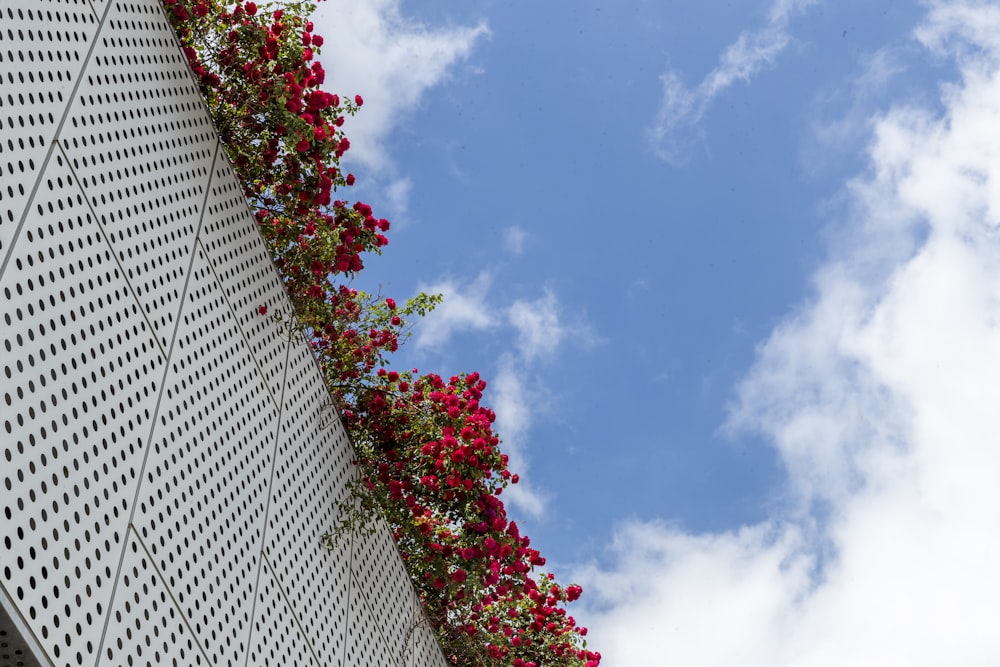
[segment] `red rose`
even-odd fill
[[[255,15],[257,11],[257,5],[253,2],[249,2],[245,4],[245,12],[249,15]]]
[[[345,181],[348,186],[352,186],[355,184],[356,180],[355,176],[352,173],[347,175]]]
[[[359,107],[363,105],[364,101],[361,95],[356,95],[354,99],[357,106],[359,106]]]
[[[266,305],[262,305],[257,308],[259,315],[263,316],[267,315],[268,309]]]

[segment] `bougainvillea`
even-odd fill
[[[355,176],[340,171],[340,159],[351,146],[341,128],[364,103],[360,95],[349,99],[324,90],[326,74],[316,57],[324,42],[309,19],[313,4],[306,2],[269,6],[219,0],[162,0],[258,223],[295,310],[286,320],[259,306],[259,316],[270,317],[310,342],[354,444],[359,473],[350,500],[341,507],[342,524],[322,539],[332,542],[343,532],[362,528],[378,515],[388,523],[449,662],[465,667],[598,666],[601,655],[586,649],[585,631],[564,608],[581,595],[579,586],[561,586],[541,569],[546,562],[507,514],[500,497],[507,485],[516,482],[492,426],[496,415],[481,403],[486,384],[476,372],[450,378],[392,370],[387,361],[406,335],[413,319],[433,309],[440,297],[420,295],[399,305],[391,298],[367,294],[340,283],[363,269],[363,253],[382,251],[390,222],[376,217],[368,204],[334,199],[335,191],[355,184]]]

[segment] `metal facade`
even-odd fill
[[[286,296],[157,0],[4,0],[0,5],[0,437],[0,523],[0,667],[19,665],[85,666],[194,665],[237,667],[256,665],[435,667],[446,665],[387,530],[324,550],[319,537],[336,523],[335,506],[351,473],[351,448],[308,349],[255,310],[260,304],[287,313]]]

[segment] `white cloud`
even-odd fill
[[[526,372],[524,367],[509,355],[503,355],[498,362],[496,375],[489,383],[489,399],[497,416],[495,426],[502,439],[502,449],[509,457],[509,469],[520,476],[519,484],[508,486],[504,496],[505,503],[536,517],[544,512],[546,497],[534,484],[529,472],[529,458],[527,454],[531,428],[536,416],[535,408],[538,389],[532,389],[526,381]]]
[[[511,469],[521,475],[523,482],[509,491],[512,504],[534,516],[540,515],[544,510],[547,493],[539,488],[528,474],[529,459],[527,452],[531,427],[538,413],[545,409],[543,398],[549,393],[546,386],[538,380],[530,380],[539,364],[552,358],[563,345],[572,344],[582,347],[590,347],[601,342],[581,315],[577,322],[567,322],[561,305],[553,290],[546,288],[538,298],[517,300],[506,309],[507,322],[515,330],[516,342],[511,351],[504,354],[498,362],[497,376],[494,382],[495,392],[491,394],[498,420],[498,429],[504,440],[504,447],[511,457]]]
[[[834,159],[860,150],[871,133],[871,110],[884,101],[893,78],[905,71],[906,67],[900,47],[888,46],[861,57],[861,71],[850,79],[846,86],[818,101],[820,105],[839,108],[836,117],[817,120],[813,127],[813,145],[808,146],[804,152],[801,167],[816,175]]]
[[[443,302],[425,317],[421,321],[415,332],[415,343],[418,348],[440,348],[448,343],[453,335],[460,331],[472,331],[489,329],[495,325],[496,321],[486,300],[492,281],[491,276],[485,272],[480,274],[474,281],[464,286],[451,279],[428,285],[418,285],[418,292],[443,295]]]
[[[777,0],[770,9],[766,25],[757,31],[741,33],[735,42],[726,48],[720,56],[719,63],[696,88],[689,88],[675,70],[669,70],[662,75],[663,99],[650,133],[653,149],[659,157],[676,165],[684,162],[692,145],[701,138],[700,121],[711,106],[716,97],[737,81],[749,82],[760,70],[773,65],[778,56],[792,40],[787,26],[792,18],[814,4],[817,0]]]
[[[533,301],[523,300],[515,301],[507,310],[508,320],[517,332],[517,347],[520,357],[528,362],[551,354],[560,346],[568,331],[560,320],[558,301],[551,290],[546,289],[541,297]]]
[[[389,164],[384,145],[385,139],[404,114],[418,105],[425,92],[445,79],[456,63],[468,57],[478,40],[490,32],[484,23],[474,26],[431,27],[405,17],[401,10],[402,0],[328,0],[320,5],[316,15],[317,31],[327,37],[320,57],[328,73],[326,88],[351,96],[361,93],[366,103],[355,117],[348,119],[345,129],[352,143],[349,157],[371,171],[383,169]]]
[[[874,121],[870,173],[849,186],[855,221],[844,228],[831,260],[815,274],[815,297],[790,316],[758,350],[757,360],[739,390],[728,428],[757,430],[773,442],[788,471],[792,504],[770,522],[727,533],[692,535],[655,523],[630,523],[616,536],[612,566],[583,568],[578,576],[594,593],[587,614],[595,644],[613,665],[679,664],[814,667],[853,665],[1000,665],[1000,483],[1000,423],[996,387],[1000,371],[1000,75],[1000,9],[985,2],[934,3],[917,37],[928,47],[959,62],[961,82],[943,88],[944,115],[898,106]]]
[[[517,226],[512,226],[504,229],[503,234],[503,243],[506,250],[511,254],[517,256],[521,255],[524,251],[528,234],[525,230]]]
[[[402,175],[387,153],[386,142],[393,131],[404,125],[407,115],[419,106],[428,90],[446,81],[460,63],[468,59],[477,43],[490,33],[485,21],[473,26],[430,26],[403,15],[402,0],[327,0],[319,5],[314,17],[318,32],[326,38],[319,57],[327,72],[326,89],[352,98],[359,93],[365,103],[356,116],[347,118],[344,129],[352,145],[342,163],[345,170],[358,172],[359,185],[365,188],[364,196],[378,202],[398,224],[406,222],[411,183],[407,175]]]
[[[402,213],[407,210],[412,183],[409,178],[404,177],[394,179],[383,187],[384,200],[388,205],[390,210],[397,213]]]
[[[620,530],[611,546],[619,564],[612,573],[592,567],[577,571],[576,578],[585,584],[584,603],[590,605],[591,645],[604,654],[604,664],[629,666],[652,665],[730,665],[769,667],[788,664],[778,660],[765,664],[757,656],[776,655],[780,640],[775,631],[793,609],[796,598],[809,588],[810,559],[796,552],[802,537],[793,528],[762,525],[731,533],[691,536],[662,524],[631,522]]]
[[[496,429],[503,441],[502,448],[510,457],[510,470],[520,476],[520,483],[509,487],[504,496],[508,505],[531,516],[544,514],[548,494],[530,475],[531,429],[539,415],[545,411],[549,390],[538,374],[539,365],[552,359],[561,346],[570,344],[588,348],[601,342],[581,314],[571,322],[566,321],[561,304],[552,289],[545,289],[538,298],[516,300],[506,308],[489,303],[492,276],[484,271],[473,282],[463,285],[453,279],[419,287],[419,291],[443,294],[443,303],[422,320],[415,329],[416,345],[423,350],[440,351],[460,332],[488,332],[495,342],[513,334],[513,341],[501,343],[505,349],[498,357],[494,375],[485,374],[489,387],[486,399],[497,415]]]
[[[521,360],[527,364],[550,357],[560,346],[569,341],[581,347],[591,347],[602,342],[582,317],[577,322],[567,322],[563,315],[561,306],[554,292],[547,287],[539,298],[532,300],[523,299],[515,301],[507,310],[507,319],[517,333],[517,342],[516,349]]]

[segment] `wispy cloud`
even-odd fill
[[[819,119],[813,124],[812,141],[805,149],[800,164],[802,168],[814,173],[819,172],[833,160],[843,156],[847,151],[852,156],[862,148],[872,130],[872,109],[885,102],[892,80],[906,69],[900,47],[887,46],[861,58],[861,70],[842,88],[818,101],[819,105],[837,108],[836,116]]]
[[[497,430],[503,440],[503,449],[510,457],[510,468],[520,476],[521,482],[508,488],[505,497],[512,506],[532,516],[542,515],[549,494],[530,474],[531,430],[537,419],[546,409],[549,392],[540,370],[565,347],[589,348],[602,342],[588,323],[584,313],[567,314],[554,291],[547,287],[535,298],[518,299],[507,305],[495,304],[490,294],[493,279],[490,273],[481,273],[474,281],[464,284],[454,279],[443,280],[431,285],[420,285],[420,291],[444,294],[443,304],[421,321],[415,332],[417,347],[425,352],[442,352],[457,334],[487,332],[494,346],[502,350],[497,358],[494,374],[484,373],[489,385],[486,399],[497,414]]]
[[[509,354],[505,354],[497,361],[496,374],[490,382],[490,399],[497,417],[495,426],[502,439],[502,450],[509,455],[509,468],[520,476],[519,484],[509,486],[505,493],[506,502],[533,517],[543,515],[546,502],[546,494],[540,490],[530,473],[530,432],[537,415],[537,400],[540,389],[529,383],[525,365]]]
[[[518,226],[512,226],[504,229],[503,234],[503,242],[505,250],[512,255],[517,256],[523,254],[528,236],[527,232],[522,228]]]
[[[815,4],[817,0],[777,0],[769,11],[767,23],[759,30],[741,33],[735,41],[722,52],[718,64],[697,87],[689,88],[676,71],[670,69],[661,76],[663,91],[662,103],[649,134],[653,149],[658,156],[673,164],[683,163],[688,157],[690,149],[702,138],[700,122],[717,97],[737,81],[749,82],[760,70],[772,66],[780,53],[788,46],[792,38],[787,28],[793,17]]]
[[[415,343],[418,348],[426,349],[438,349],[447,344],[455,333],[463,331],[481,331],[495,326],[497,319],[487,301],[487,296],[492,283],[492,277],[488,272],[479,273],[475,280],[465,285],[453,279],[443,280],[430,285],[422,284],[418,286],[418,291],[430,294],[440,294],[443,298],[443,303],[421,320],[420,325],[416,330]]]
[[[815,296],[788,317],[759,349],[754,366],[739,388],[727,428],[759,432],[772,442],[788,471],[790,504],[769,522],[728,532],[693,535],[656,522],[623,525],[612,548],[612,566],[583,568],[578,575],[597,594],[588,613],[594,640],[611,664],[756,665],[822,666],[849,665],[988,665],[1000,662],[1000,570],[995,566],[1000,553],[1000,453],[995,385],[1000,374],[1000,77],[1000,8],[986,2],[935,2],[917,35],[922,44],[959,64],[962,80],[942,88],[943,113],[901,105],[874,119],[869,173],[848,185],[854,220],[842,230],[831,259],[815,275]]]
[[[418,106],[427,91],[447,79],[457,64],[467,59],[478,42],[490,33],[485,22],[470,26],[432,27],[405,16],[401,10],[401,0],[329,0],[320,4],[316,16],[319,31],[327,38],[322,50],[321,59],[328,72],[327,88],[352,97],[360,93],[366,102],[357,116],[348,119],[345,129],[352,143],[351,151],[345,156],[345,163],[355,169],[359,167],[366,173],[366,185],[384,193],[398,215],[406,211],[408,186],[387,153],[385,143],[391,132],[399,126],[408,113]]]
[[[559,305],[552,290],[546,290],[540,298],[533,300],[518,300],[507,309],[508,320],[517,332],[517,348],[522,359],[529,362],[552,353],[562,343],[567,331],[559,316]]]
[[[561,306],[554,292],[547,287],[539,298],[530,300],[524,299],[515,301],[507,310],[507,319],[517,334],[517,350],[519,358],[526,364],[549,356],[571,339],[579,347],[591,347],[601,341],[583,319],[578,322],[567,322],[561,310]]]

